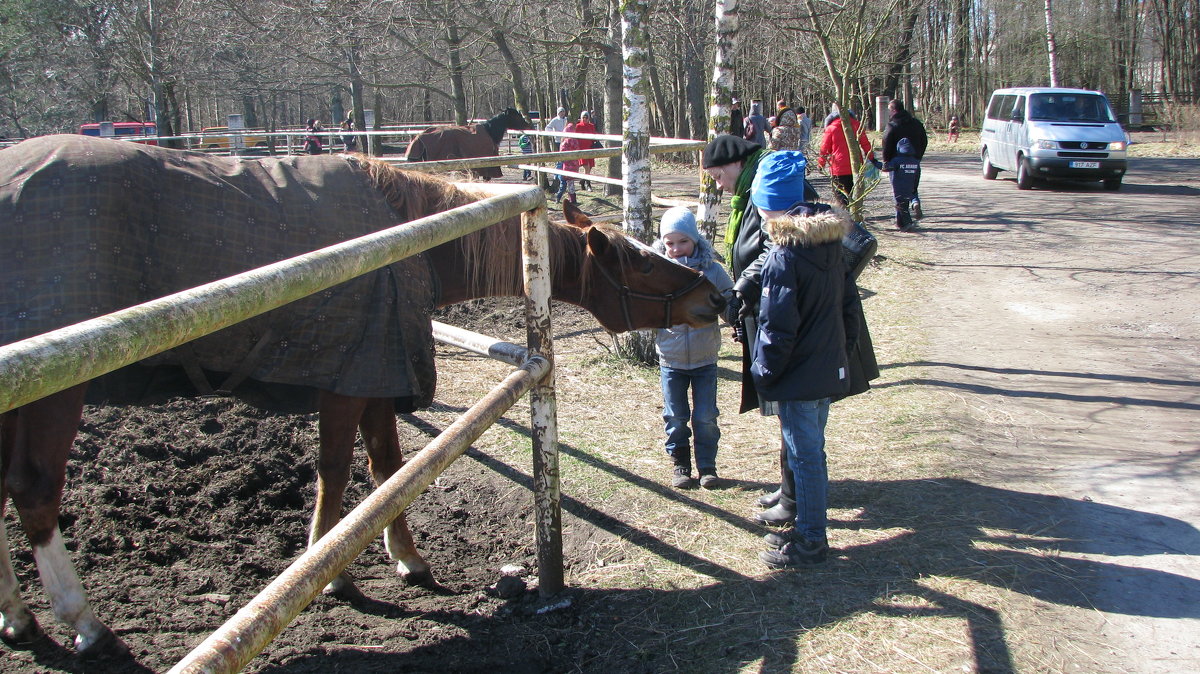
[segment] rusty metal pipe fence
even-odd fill
[[[528,390],[530,394],[539,588],[543,595],[553,595],[563,588],[556,412],[553,385],[553,349],[550,327],[549,226],[543,193],[537,187],[470,184],[471,189],[495,194],[467,205],[21,341],[0,347],[0,414],[94,378],[518,214],[521,218],[528,334],[527,350],[443,325],[438,328],[445,340],[520,366],[413,458],[229,621],[173,668],[172,672],[237,672],[268,644],[281,630],[455,459]]]

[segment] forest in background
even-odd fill
[[[486,118],[507,106],[553,112],[557,106],[593,110],[602,131],[620,131],[621,0],[567,0],[555,3],[494,0],[348,0],[339,3],[287,0],[0,0],[0,135],[18,137],[73,131],[84,121],[157,121],[162,136],[223,124],[230,113],[243,114],[247,128],[293,128],[312,116],[329,123],[345,118],[347,111],[373,110],[378,124]],[[735,50],[733,95],[745,100],[785,98],[821,120],[834,97],[831,70],[843,75],[847,103],[869,115],[875,96],[899,97],[935,128],[956,113],[968,127],[978,124],[992,88],[1050,85],[1047,54],[1047,3],[991,0],[863,0],[772,3],[761,0],[724,0],[741,14]],[[1103,90],[1120,110],[1132,88],[1146,92],[1160,115],[1173,105],[1194,105],[1200,82],[1200,0],[1054,0],[1053,27],[1060,85]],[[648,63],[653,135],[704,138],[707,132],[715,37],[713,1],[654,0],[650,4]]]

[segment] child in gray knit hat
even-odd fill
[[[680,489],[694,486],[692,475],[692,444],[701,487],[712,488],[717,487],[716,457],[720,431],[717,421],[717,358],[721,340],[719,325],[715,322],[696,329],[684,324],[657,330],[656,347],[660,363],[660,377],[664,403],[663,416],[666,434],[665,450],[674,463],[673,486]],[[733,283],[722,264],[716,258],[712,246],[698,231],[694,215],[685,207],[673,207],[664,213],[660,222],[660,237],[654,244],[655,249],[677,263],[702,272],[727,299],[731,296]],[[690,407],[688,396],[689,387],[692,392]]]

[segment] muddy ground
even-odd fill
[[[1047,591],[1038,616],[1053,634],[1073,633],[1078,640],[1060,646],[1063,664],[1078,649],[1086,671],[1195,671],[1200,668],[1199,505],[1195,493],[1198,353],[1196,304],[1198,162],[1147,159],[1121,192],[1106,193],[1097,186],[1058,186],[1019,193],[1011,181],[982,182],[972,160],[946,155],[929,159],[923,184],[928,217],[917,234],[894,233],[882,216],[871,220],[885,253],[890,244],[919,248],[924,282],[910,289],[926,298],[920,320],[933,336],[916,363],[888,364],[878,387],[917,386],[957,392],[956,403],[936,411],[959,431],[952,446],[972,468],[970,495],[989,493],[988,509],[1044,519],[1055,536],[1074,535],[1055,555],[1077,574],[1027,583]],[[49,637],[31,649],[0,654],[0,672],[164,672],[255,594],[303,550],[313,497],[315,418],[268,415],[228,401],[197,400],[149,408],[88,408],[70,468],[61,528],[98,613],[133,649],[132,659],[84,663],[65,645],[72,635],[51,616],[12,514],[7,515],[19,578]],[[661,671],[675,669],[671,659],[627,636],[621,622],[641,610],[637,595],[582,587],[568,591],[569,606],[546,612],[533,589],[505,599],[492,589],[504,564],[535,568],[527,474],[472,450],[409,509],[417,543],[446,589],[442,594],[403,586],[377,543],[350,567],[367,598],[355,604],[320,596],[248,669],[267,672],[478,671]],[[469,401],[444,378],[433,413],[401,417],[402,442],[409,451],[419,448]],[[524,338],[517,309],[504,304],[456,312],[450,321],[520,342]],[[1014,671],[999,620],[996,630],[981,632],[966,670]],[[589,543],[603,533],[594,523],[572,520],[564,547],[568,572],[587,563]],[[765,647],[752,642],[729,644],[727,664],[710,661],[708,671],[731,671],[759,660]],[[592,342],[593,323],[575,311],[556,316],[556,334]],[[360,458],[348,503],[362,500],[369,482]],[[805,669],[802,660],[768,658],[763,669]],[[887,369],[919,365],[921,377],[889,380]],[[850,587],[857,567],[841,565]]]

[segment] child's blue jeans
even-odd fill
[[[809,540],[822,541],[826,539],[826,519],[828,484],[824,434],[831,402],[830,397],[813,401],[803,401],[799,400],[779,401],[778,405],[783,441],[787,450],[789,464],[795,479],[796,518],[795,522],[796,532]]]
[[[692,369],[680,369],[660,366],[660,377],[664,403],[663,416],[667,436],[665,446],[666,451],[677,464],[691,465],[691,441],[694,434],[695,466],[699,472],[715,471],[717,450],[720,434],[717,418],[719,414],[717,403],[717,368],[716,363]],[[690,407],[688,395],[689,386],[692,393]]]

